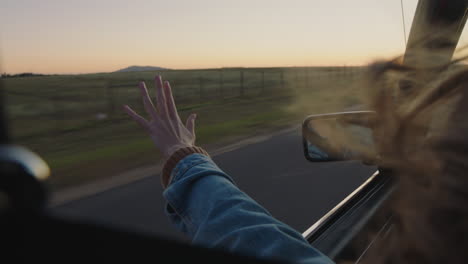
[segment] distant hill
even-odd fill
[[[130,72],[147,71],[154,71],[167,70],[166,68],[150,66],[129,66],[129,67],[115,71],[116,72]]]

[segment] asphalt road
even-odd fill
[[[303,156],[299,131],[282,133],[263,142],[246,146],[214,157],[215,162],[226,172],[233,177],[240,188],[271,212],[273,216],[302,232],[337,204],[371,175],[376,169],[354,162],[310,163]],[[78,219],[122,228],[139,232],[152,233],[171,239],[184,240],[186,239],[171,226],[164,213],[164,200],[161,194],[162,190],[158,175],[153,175],[141,180],[105,191],[97,194],[50,209],[60,217]]]

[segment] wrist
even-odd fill
[[[175,168],[179,161],[192,154],[201,154],[205,155],[209,157],[209,154],[203,149],[199,147],[193,146],[189,146],[187,147],[183,147],[178,149],[173,153],[172,153],[166,161],[163,167],[163,169],[161,175],[161,181],[163,188],[165,188],[169,185],[171,181],[171,177],[173,169]]]
[[[181,149],[185,148],[196,147],[192,144],[176,144],[178,145],[174,145],[167,149],[164,153],[164,157],[166,160],[170,158],[174,153]]]

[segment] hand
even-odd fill
[[[185,125],[182,124],[175,105],[170,85],[168,81],[163,82],[161,76],[156,76],[155,80],[156,90],[156,106],[154,106],[152,101],[149,96],[148,91],[144,82],[140,82],[139,85],[145,109],[150,118],[149,121],[138,114],[127,105],[124,108],[128,115],[143,127],[149,134],[155,145],[162,153],[165,158],[169,158],[174,152],[181,148],[194,146],[196,137],[195,134],[195,124],[196,114],[191,114],[188,118]]]

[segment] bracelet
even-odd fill
[[[171,178],[172,171],[176,166],[178,162],[184,158],[189,155],[198,153],[201,154],[205,155],[209,157],[209,154],[203,149],[199,147],[194,146],[192,147],[187,147],[179,149],[170,156],[165,163],[163,167],[161,178],[161,182],[164,189],[165,188],[169,185]]]

